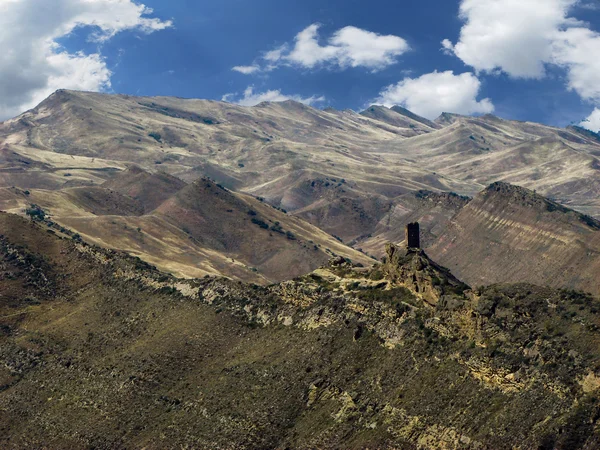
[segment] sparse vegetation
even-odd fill
[[[253,224],[257,225],[261,228],[265,229],[269,229],[269,225],[265,222],[262,220],[255,217],[254,216],[251,220]]]
[[[31,204],[30,207],[25,210],[26,214],[33,220],[44,221],[46,217],[46,214],[44,210],[39,206],[35,204]]]
[[[162,141],[162,137],[160,133],[155,132],[151,132],[150,134],[149,132],[149,136],[156,140],[157,142],[161,143]]]

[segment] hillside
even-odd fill
[[[202,179],[188,185],[180,180],[165,174],[151,174],[138,168],[132,168],[116,176],[101,186],[92,186],[54,190],[7,188],[0,189],[0,209],[23,215],[33,205],[46,213],[45,221],[59,229],[64,226],[94,243],[105,247],[129,252],[165,271],[184,277],[201,277],[207,275],[218,275],[264,284],[292,278],[314,270],[334,255],[350,258],[357,263],[371,265],[374,261],[365,255],[344,245],[328,234],[298,218],[290,216],[250,196],[233,193],[207,179]]]
[[[582,290],[600,295],[600,222],[569,209],[526,189],[503,183],[494,183],[478,195],[455,216],[441,235],[428,249],[433,258],[449,268],[458,276],[473,285],[486,285],[502,282],[523,282]]]
[[[147,213],[157,208],[162,203],[185,187],[186,183],[179,179],[162,172],[154,173],[147,172],[136,166],[131,166],[125,171],[119,173],[101,185],[103,188],[117,192],[133,199],[142,207],[144,212]]]
[[[290,101],[246,107],[223,102],[162,97],[148,98],[67,91],[58,91],[32,110],[0,125],[0,208],[20,214],[33,202],[48,210],[53,220],[106,247],[125,249],[178,276],[228,275],[241,280],[265,283],[279,281],[313,269],[335,253],[369,266],[371,260],[348,245],[380,259],[386,242],[402,243],[404,224],[414,221],[422,223],[424,246],[430,246],[433,255],[469,282],[525,281],[596,290],[592,280],[597,263],[595,238],[588,242],[589,229],[573,226],[557,247],[543,242],[530,247],[522,243],[487,245],[492,241],[511,242],[511,227],[475,230],[481,220],[468,218],[478,209],[479,201],[461,211],[470,198],[497,181],[535,190],[558,204],[594,216],[600,216],[600,140],[576,127],[561,129],[533,123],[512,121],[493,116],[471,117],[445,113],[433,123],[399,107],[372,106],[359,115],[351,111],[321,110]],[[230,191],[217,190],[225,203],[212,203],[209,191],[193,201],[181,193],[198,180],[209,179]],[[555,216],[532,216],[508,209],[515,221],[553,233]],[[470,238],[448,227],[456,214],[464,229],[473,230],[474,238],[456,251],[448,242]],[[566,275],[559,272],[575,260],[581,269]],[[247,208],[261,213],[258,226],[247,213]],[[517,250],[536,247],[534,252],[523,257]],[[502,201],[492,215],[503,218]],[[573,259],[565,262],[564,246]],[[288,231],[298,239],[287,239]]]
[[[178,280],[124,254],[85,244],[16,216],[0,213],[0,355],[0,445],[4,448],[414,448],[511,449],[515,448],[592,449],[599,447],[600,338],[597,300],[583,295],[527,285],[504,285],[472,291],[420,251],[408,253],[390,245],[386,264],[372,270],[356,268],[337,260],[305,277],[266,288],[222,279]]]
[[[572,127],[562,129],[531,123],[506,120],[491,115],[473,117],[445,114],[436,122],[428,121],[404,109],[374,106],[359,114],[350,111],[320,110],[291,101],[246,107],[222,102],[158,97],[148,98],[67,91],[58,91],[33,110],[0,125],[0,184],[9,187],[59,189],[66,186],[95,185],[102,184],[132,164],[150,172],[167,173],[189,183],[205,175],[230,189],[262,197],[275,206],[300,214],[328,232],[349,241],[374,233],[382,216],[395,206],[394,199],[409,193],[424,190],[473,196],[493,182],[502,181],[532,189],[578,211],[600,216],[600,142],[592,135]],[[361,205],[376,201],[378,211],[366,210],[357,216],[354,208],[343,208],[341,200]],[[336,225],[339,218],[349,224],[349,231],[342,235]]]
[[[397,133],[405,137],[417,136],[422,134],[429,133],[441,127],[437,124],[419,116],[403,108],[396,106],[390,109],[382,106],[372,105],[360,114],[362,115],[393,126],[399,129]]]

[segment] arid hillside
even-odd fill
[[[161,97],[145,98],[66,91],[58,91],[36,108],[0,126],[0,184],[25,188],[58,189],[67,186],[101,184],[133,163],[152,173],[160,169],[189,183],[205,175],[228,188],[265,198],[267,202],[308,219],[314,224],[348,242],[375,232],[381,218],[398,204],[403,207],[401,195],[422,190],[473,196],[493,182],[503,181],[533,189],[570,207],[591,215],[599,215],[600,143],[598,136],[574,127],[559,129],[538,124],[505,120],[493,116],[473,117],[444,114],[434,123],[401,108],[371,107],[361,114],[350,111],[320,110],[291,101],[244,107],[222,102]],[[348,225],[343,232],[338,229],[340,217]]]
[[[600,295],[600,222],[549,200],[529,190],[503,183],[495,183],[478,195],[456,215],[436,242],[427,249],[433,258],[449,268],[462,279],[475,286],[506,282],[523,282],[582,290]]]
[[[126,251],[166,271],[183,277],[222,276],[264,284],[292,278],[314,270],[334,256],[339,255],[369,266],[374,262],[371,258],[345,245],[316,227],[296,217],[291,216],[250,196],[234,193],[208,179],[201,179],[189,184],[163,173],[151,174],[138,168],[133,168],[122,172],[101,186],[87,186],[57,190],[0,188],[0,209],[23,215],[28,214],[57,228],[65,227],[102,247]]]
[[[470,117],[444,113],[434,123],[403,108],[374,106],[359,114],[351,111],[321,110],[290,101],[246,107],[222,102],[161,97],[147,98],[59,90],[36,108],[0,125],[0,209],[23,215],[32,203],[42,208],[50,219],[105,247],[126,250],[178,276],[226,275],[241,280],[265,283],[280,281],[311,271],[335,253],[369,266],[372,257],[381,258],[386,242],[402,243],[405,223],[420,221],[424,246],[471,284],[524,281],[596,291],[597,233],[562,213],[563,206],[594,216],[600,216],[600,137],[577,127],[559,129],[538,124],[505,120],[494,116]],[[511,197],[491,196],[486,187],[495,181],[532,189],[552,200],[538,200],[539,205],[555,205],[556,213],[543,213]]]
[[[123,253],[102,249],[18,216],[0,213],[0,398],[0,447],[9,448],[83,449],[88,448],[380,448],[479,449],[548,448],[566,450],[599,448],[600,339],[597,300],[574,292],[524,285],[499,286],[473,291],[421,252],[407,252],[389,245],[386,263],[373,269],[355,268],[340,258],[304,277],[264,288],[223,279],[179,280]]]

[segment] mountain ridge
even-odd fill
[[[96,247],[15,215],[0,213],[0,291],[0,352],[4,363],[0,369],[1,446],[8,447],[98,448],[183,447],[220,448],[493,448],[501,450],[518,447],[592,450],[600,444],[598,429],[600,341],[597,300],[575,292],[525,285],[509,285],[470,290],[421,252],[388,247],[389,260],[381,267],[362,269],[338,259],[306,276],[271,286],[259,286],[218,278],[180,280],[123,253]]]
[[[340,240],[379,258],[387,241],[401,243],[406,221],[422,222],[425,246],[431,246],[443,234],[450,221],[467,203],[461,196],[473,198],[493,182],[501,181],[532,189],[566,207],[591,216],[600,216],[600,142],[574,128],[560,129],[532,123],[512,121],[490,116],[471,117],[445,114],[453,121],[435,129],[419,122],[420,135],[404,122],[398,126],[353,112],[323,111],[296,102],[266,103],[252,108],[215,101],[161,97],[140,97],[59,91],[31,111],[0,125],[0,184],[3,188],[1,208],[22,213],[33,202],[46,209],[58,208],[67,225],[94,240],[92,225],[95,219],[114,232],[125,230],[120,244],[158,264],[158,258],[147,253],[143,247],[152,243],[154,256],[164,251],[180,259],[189,236],[171,223],[166,227],[163,217],[149,214],[167,198],[171,184],[177,188],[207,178],[256,204],[258,198],[275,207],[269,220],[282,223],[298,218],[331,236],[318,234],[327,249],[366,263],[365,256],[341,244]],[[133,167],[164,178],[163,183],[132,191],[118,179],[130,176]],[[377,111],[401,121],[411,121],[411,113],[377,106]],[[112,218],[99,212],[120,211],[112,190],[133,199],[122,198],[122,218]],[[145,215],[141,224],[135,204],[145,203],[144,194],[154,198],[164,191],[165,195],[144,206]],[[239,255],[220,256],[219,271],[212,268],[207,273],[223,273],[227,258],[239,261]],[[152,238],[142,243],[132,229],[153,230]],[[256,267],[246,263],[245,276],[252,280]],[[191,269],[188,263],[174,269],[179,276]],[[173,234],[162,240],[158,234],[163,226]],[[287,217],[271,217],[277,209],[286,211]],[[419,192],[434,193],[419,199]],[[168,248],[177,241],[176,250]],[[306,224],[299,228],[308,233]],[[412,136],[401,135],[408,130]]]
[[[531,190],[501,182],[497,182],[489,186],[457,213],[435,243],[427,249],[435,260],[446,266],[471,285],[486,285],[510,281],[577,289],[600,295],[600,283],[597,274],[600,269],[600,221],[545,198]]]

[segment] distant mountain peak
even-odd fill
[[[409,110],[399,105],[392,106],[390,110],[402,115],[435,129],[440,128],[439,125],[432,121],[416,114]]]
[[[483,119],[495,121],[503,121],[503,119],[499,117],[489,113],[482,116],[481,116]]]
[[[382,105],[378,105],[374,104],[372,105],[371,105],[363,111],[362,110],[361,114],[369,112],[386,111],[390,109]]]
[[[571,215],[581,222],[592,228],[600,230],[600,221],[589,216],[578,212],[562,205],[529,189],[508,183],[500,181],[490,184],[480,195],[482,200],[487,201],[492,198],[502,198],[519,204],[525,206],[537,208],[542,212],[558,212]]]
[[[372,105],[360,113],[362,115],[397,127],[414,129],[417,134],[421,134],[424,132],[429,132],[440,128],[439,125],[408,110],[400,106],[394,106],[390,108],[382,105]]]
[[[310,108],[310,106],[296,100],[290,99],[279,101],[264,101],[253,106],[256,108],[262,108],[275,106],[284,107],[290,108],[290,107],[302,109],[306,109]]]
[[[461,118],[466,116],[463,116],[459,114],[446,112],[442,112],[434,121],[436,124],[444,126],[450,125],[454,123]]]

